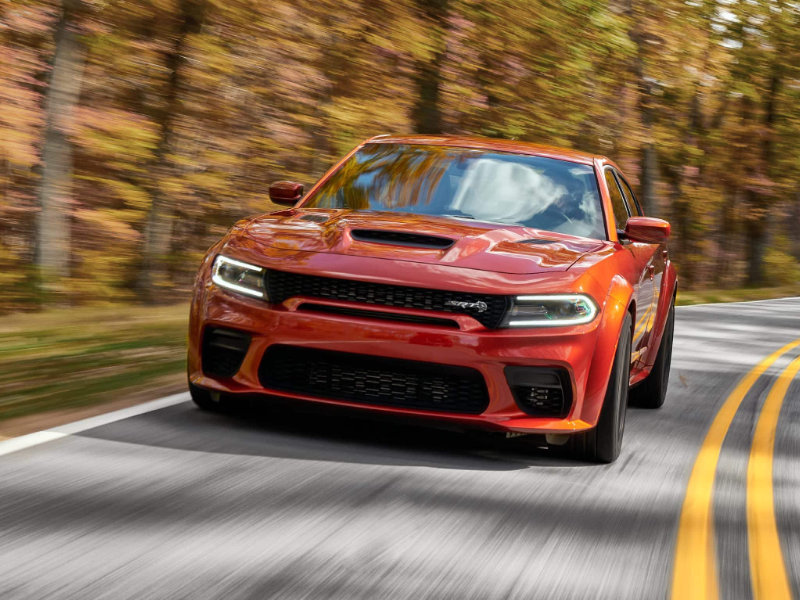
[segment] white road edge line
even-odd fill
[[[50,430],[44,430],[13,438],[0,442],[0,456],[8,454],[34,446],[62,438],[68,436],[66,434]]]
[[[149,412],[159,410],[191,400],[188,392],[183,392],[115,411],[84,419],[45,430],[13,438],[0,442],[0,456],[66,437],[70,435],[129,418]]]
[[[681,309],[696,307],[721,306],[723,307],[733,305],[746,304],[792,300],[800,300],[800,296],[790,296],[788,297],[772,298],[756,300],[746,301],[717,302],[709,303],[702,303],[681,305],[677,305],[676,308]]]

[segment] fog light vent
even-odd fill
[[[220,377],[232,377],[237,373],[243,361],[250,344],[251,336],[247,333],[231,329],[216,327],[209,327],[204,330],[202,346],[202,369],[205,375]]]
[[[533,367],[522,367],[510,366],[505,369],[506,376],[516,402],[520,409],[533,416],[542,416],[562,418],[568,414],[572,401],[571,385],[568,373],[565,369]]]
[[[524,398],[525,402],[531,406],[535,411],[547,414],[560,414],[563,409],[563,393],[560,387],[538,387],[522,388],[520,391],[527,389],[528,393],[526,398]]]

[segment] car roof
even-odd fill
[[[367,140],[363,143],[380,143],[445,146],[489,150],[546,157],[584,164],[591,165],[595,159],[605,159],[605,157],[573,150],[528,142],[502,139],[444,135],[407,135],[403,136],[385,135],[380,135]]]

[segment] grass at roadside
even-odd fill
[[[122,306],[49,310],[39,313],[6,315],[0,323],[0,403],[0,421],[52,410],[67,410],[116,400],[123,395],[153,387],[167,376],[177,376],[185,370],[185,348],[188,319],[188,304],[165,307]]]
[[[677,305],[684,305],[762,300],[785,297],[800,296],[800,283],[797,284],[770,288],[750,288],[684,291],[678,289]]]

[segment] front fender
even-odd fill
[[[629,309],[633,295],[633,288],[621,275],[614,275],[608,294],[603,304],[601,319],[597,332],[596,344],[585,389],[584,399],[579,418],[593,426],[597,424],[605,396],[624,319]]]

